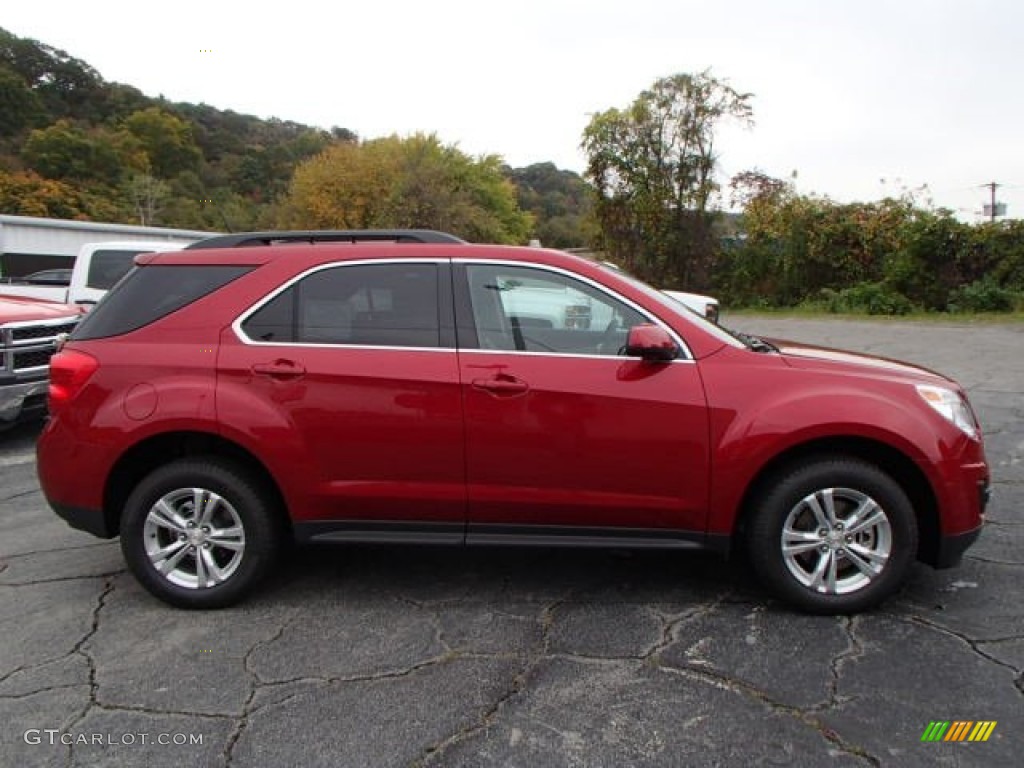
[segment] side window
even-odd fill
[[[468,265],[467,270],[471,303],[480,347],[485,349],[614,356],[624,347],[630,327],[647,321],[640,313],[620,301],[585,283],[565,275],[535,268],[497,265]]]
[[[241,327],[246,335],[256,341],[377,346],[436,347],[440,346],[440,331],[438,293],[438,267],[433,264],[375,264],[331,267],[309,275],[279,294],[246,319]]]

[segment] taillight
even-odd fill
[[[70,349],[64,349],[51,357],[50,362],[48,396],[48,406],[51,414],[55,414],[73,399],[100,365],[95,358],[85,353]]]

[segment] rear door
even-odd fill
[[[595,284],[553,268],[482,262],[455,265],[461,378],[466,417],[469,541],[485,541],[497,536],[576,536],[581,543],[616,536],[701,538],[705,526],[709,480],[708,417],[704,393],[695,362],[685,358],[661,365],[621,356],[629,327],[652,319],[637,306]]]
[[[450,264],[445,260],[378,260],[325,265],[305,273],[241,317],[225,334],[219,357],[218,417],[226,430],[245,430],[244,439],[279,465],[275,474],[287,479],[290,497],[302,501],[291,513],[310,534],[343,530],[381,531],[384,538],[425,533],[447,541],[462,541],[465,517],[464,454],[461,404],[451,302]]]

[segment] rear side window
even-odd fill
[[[376,264],[341,266],[320,270],[305,277],[273,298],[244,320],[241,330],[252,340],[261,342],[375,346],[440,347],[439,290],[438,267],[434,264]]]
[[[104,297],[102,301],[84,318],[73,333],[72,338],[78,340],[101,338],[124,334],[141,328],[213,292],[251,270],[250,266],[199,265],[153,265],[134,269]]]

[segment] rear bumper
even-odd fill
[[[119,533],[115,530],[111,530],[109,523],[102,511],[71,506],[57,503],[49,502],[52,509],[73,528],[84,531],[98,537],[108,539],[113,538]]]

